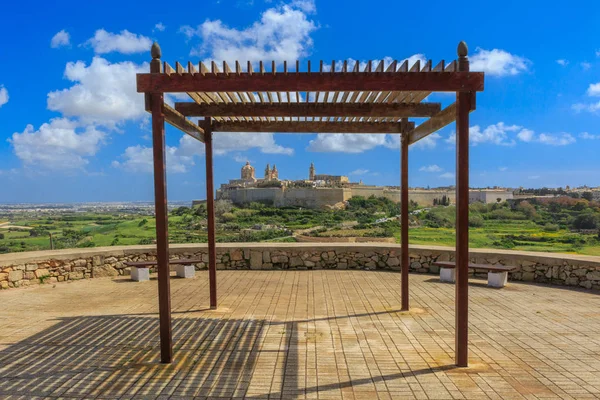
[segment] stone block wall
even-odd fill
[[[341,269],[367,269],[400,270],[401,249],[398,244],[370,243],[219,243],[217,247],[217,269],[316,269],[320,268]],[[128,261],[156,260],[155,248],[151,246],[122,246],[115,247],[4,254],[0,256],[0,288],[4,289],[44,283],[53,283],[83,279],[129,275],[129,269],[123,264]],[[489,264],[512,265],[518,268],[509,275],[509,280],[545,283],[580,287],[600,291],[600,257],[579,256],[544,253],[473,249],[470,252],[471,262]],[[425,246],[410,246],[410,272],[438,274],[440,269],[432,264],[436,261],[454,261],[454,248]],[[208,258],[206,245],[171,245],[170,258],[193,258],[202,260],[195,267],[199,270],[206,269]]]

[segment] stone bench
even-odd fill
[[[477,264],[469,263],[468,268],[471,270],[483,270],[488,272],[488,286],[493,287],[502,288],[507,284],[508,272],[516,270],[515,266],[492,265],[482,264]],[[439,261],[432,264],[440,267],[440,281],[454,283],[456,280],[456,267],[455,262],[443,261]]]
[[[131,279],[138,282],[143,281],[149,281],[149,268],[157,265],[157,261],[141,261],[139,262],[125,262],[124,265],[131,267]],[[169,265],[176,265],[176,276],[183,278],[191,278],[195,276],[195,269],[194,264],[202,262],[202,259],[173,259],[169,261]]]

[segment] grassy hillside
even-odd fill
[[[470,246],[476,248],[493,248],[585,254],[600,256],[600,204],[586,200],[561,197],[542,201],[487,204],[473,204],[470,208]],[[215,209],[217,220],[217,240],[222,242],[293,241],[294,233],[324,237],[349,236],[378,237],[395,237],[399,243],[400,229],[397,217],[400,212],[399,205],[385,199],[369,198],[352,198],[344,210],[319,210],[295,208],[276,208],[256,202],[245,207],[236,207],[226,202],[217,202]],[[10,222],[9,228],[0,226],[0,253],[49,249],[51,234],[55,248],[90,247],[120,245],[152,244],[155,237],[155,221],[152,216],[134,215],[118,213],[71,213],[49,217],[35,217],[30,214],[0,216],[1,221]],[[410,241],[414,244],[427,244],[453,246],[455,238],[454,226],[455,206],[438,206],[425,209],[410,205]],[[195,208],[182,207],[172,210],[169,219],[169,234],[171,243],[189,243],[206,242],[206,208],[202,205]]]

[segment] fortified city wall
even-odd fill
[[[374,243],[218,243],[217,248],[217,269],[314,269],[319,268],[342,269],[364,269],[400,270],[401,248],[399,244]],[[130,261],[155,260],[156,249],[152,246],[121,246],[86,249],[78,249],[0,254],[0,288],[5,289],[40,284],[63,282],[83,279],[126,275],[130,272],[123,262]],[[590,289],[600,292],[600,257],[545,253],[482,249],[470,249],[471,262],[490,264],[513,265],[517,267],[516,271],[509,273],[509,280],[544,283]],[[435,261],[453,261],[455,249],[448,247],[412,245],[410,249],[410,272],[438,274],[439,268],[431,264]],[[170,258],[197,258],[203,260],[195,266],[197,270],[207,269],[208,256],[206,244],[170,245]]]

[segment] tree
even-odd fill
[[[594,229],[598,228],[598,220],[597,216],[592,213],[584,213],[579,215],[573,220],[572,227],[575,229]]]
[[[585,199],[589,201],[593,201],[593,196],[592,192],[588,191],[581,193],[581,198]]]
[[[0,233],[0,240],[4,240],[5,238],[5,234],[4,233]]]

